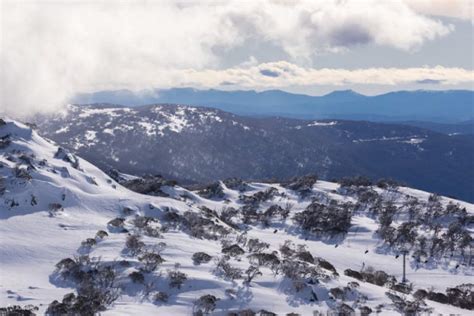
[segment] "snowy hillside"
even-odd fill
[[[426,311],[444,314],[470,315],[474,307],[472,254],[474,219],[474,205],[385,182],[373,185],[362,179],[346,179],[338,183],[320,181],[310,176],[298,178],[286,183],[247,183],[234,179],[217,182],[194,192],[169,183],[159,183],[152,196],[131,192],[91,164],[39,136],[27,126],[10,120],[0,120],[0,307],[18,305],[35,313],[59,315],[69,313],[85,315],[100,311],[105,315],[197,315],[209,313],[217,315],[287,315],[310,315],[314,312],[338,311],[342,315],[375,313],[379,310],[384,316]],[[406,283],[402,283],[402,250],[407,250]],[[122,182],[136,186],[140,186],[140,179],[129,178]]]

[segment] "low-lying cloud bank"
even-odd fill
[[[463,19],[470,19],[463,12],[470,1],[389,1],[369,0],[347,1],[328,0],[320,1],[228,1],[207,3],[182,1],[41,1],[3,0],[1,4],[1,91],[0,110],[14,116],[25,116],[35,112],[56,110],[77,92],[124,88],[137,89],[190,85],[201,87],[216,87],[224,84],[250,88],[283,87],[290,85],[363,83],[368,84],[392,84],[432,80],[448,85],[472,80],[472,70],[438,67],[431,68],[387,69],[379,68],[354,70],[313,68],[310,61],[313,55],[344,52],[355,46],[366,45],[386,46],[409,52],[417,49],[426,42],[445,36],[455,28],[427,14],[445,15]],[[221,65],[228,51],[237,48],[244,49],[248,41],[269,43],[284,53],[287,61],[257,64],[251,63],[236,65],[223,69]]]
[[[248,88],[281,88],[289,86],[332,85],[336,86],[360,84],[387,85],[395,85],[411,83],[453,85],[474,82],[474,71],[460,68],[449,68],[440,66],[434,67],[400,68],[372,68],[351,70],[343,69],[323,69],[305,68],[283,61],[282,62],[266,63],[246,68],[234,68],[222,70],[187,70],[183,72],[183,76],[187,81],[184,85],[203,87],[216,87],[223,84],[227,86],[232,85]]]

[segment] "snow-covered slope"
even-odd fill
[[[256,312],[263,310],[282,315],[292,312],[307,316],[315,311],[340,310],[344,313],[382,310],[384,315],[399,314],[415,308],[439,313],[468,315],[473,311],[443,302],[445,290],[469,282],[473,273],[471,254],[474,205],[407,188],[365,186],[358,183],[339,184],[315,180],[310,177],[298,179],[291,183],[243,183],[236,180],[220,182],[195,192],[178,187],[162,186],[161,190],[167,197],[143,195],[127,190],[94,166],[41,137],[27,126],[9,119],[0,122],[0,307],[34,305],[42,315],[54,300],[59,300],[49,311],[89,311],[90,305],[71,296],[62,297],[72,292],[87,298],[105,297],[95,309],[106,308],[105,315],[188,315],[200,311],[221,315],[250,309]],[[407,248],[407,280],[413,287],[409,295],[401,283],[402,269],[401,249]],[[430,292],[427,299],[419,299],[423,294],[420,289]]]

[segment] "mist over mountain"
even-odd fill
[[[316,119],[333,118],[355,120],[388,121],[430,121],[442,123],[451,123],[469,120],[474,118],[473,106],[474,102],[474,92],[469,90],[428,91],[423,90],[413,91],[399,91],[373,96],[366,96],[350,90],[335,91],[323,96],[313,96],[289,93],[279,90],[270,90],[258,92],[252,90],[244,91],[201,90],[190,88],[174,88],[172,89],[159,89],[135,93],[129,90],[109,91],[104,91],[88,94],[79,94],[73,99],[73,103],[108,103],[132,106],[159,103],[170,103],[212,107],[240,115],[263,116],[277,115],[287,117],[309,119]]]
[[[159,174],[188,182],[202,183],[230,177],[237,177],[245,179],[283,179],[315,172],[324,180],[356,175],[363,175],[373,179],[391,178],[414,187],[470,201],[474,201],[474,189],[471,181],[474,176],[474,137],[470,135],[447,135],[412,126],[361,121],[327,120],[306,120],[277,117],[255,118],[237,115],[210,108],[166,104],[129,107],[106,104],[90,105],[70,105],[66,114],[37,118],[37,125],[42,134],[75,151],[104,170],[112,168],[134,175]]]

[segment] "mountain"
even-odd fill
[[[338,184],[319,180],[310,176],[296,178],[284,183],[246,183],[232,178],[192,191],[158,179],[129,177],[116,172],[112,179],[93,165],[40,136],[28,126],[8,119],[0,119],[0,283],[0,313],[10,315],[46,314],[51,315],[131,315],[199,315],[209,313],[217,315],[266,315],[294,313],[305,315],[317,312],[344,314],[377,312],[386,315],[435,312],[442,314],[469,315],[474,308],[472,303],[473,285],[466,283],[472,275],[472,256],[468,251],[472,238],[474,205],[385,182],[373,186],[363,178],[345,179]],[[155,189],[161,191],[160,196],[135,193],[120,184],[136,189],[148,181],[155,181]],[[407,251],[406,282],[402,282],[402,250]],[[118,114],[118,109],[94,108],[95,113]],[[183,124],[174,119],[174,130]]]
[[[129,90],[105,91],[87,94],[79,94],[74,98],[73,103],[110,103],[131,106],[159,103],[170,103],[212,107],[240,115],[261,116],[272,116],[277,115],[286,117],[308,119],[337,119],[383,121],[406,121],[411,120],[450,123],[474,119],[474,91],[460,90],[436,91],[398,91],[375,96],[365,96],[350,90],[336,91],[323,96],[312,96],[288,93],[280,90],[271,90],[259,92],[253,91],[224,91],[212,89],[208,90],[201,90],[189,88],[174,88],[172,89],[159,89],[135,93]]]
[[[183,181],[201,183],[231,177],[239,177],[245,179],[287,178],[316,172],[323,180],[362,174],[373,179],[391,178],[417,188],[452,196],[468,201],[474,201],[473,177],[474,136],[470,135],[446,135],[419,128],[402,125],[340,120],[302,120],[277,117],[254,118],[240,116],[215,109],[177,105],[152,105],[136,107],[127,107],[103,104],[99,105],[69,106],[65,113],[51,117],[38,118],[36,122],[41,133],[91,161],[104,170],[114,168],[132,175],[157,174]]]

